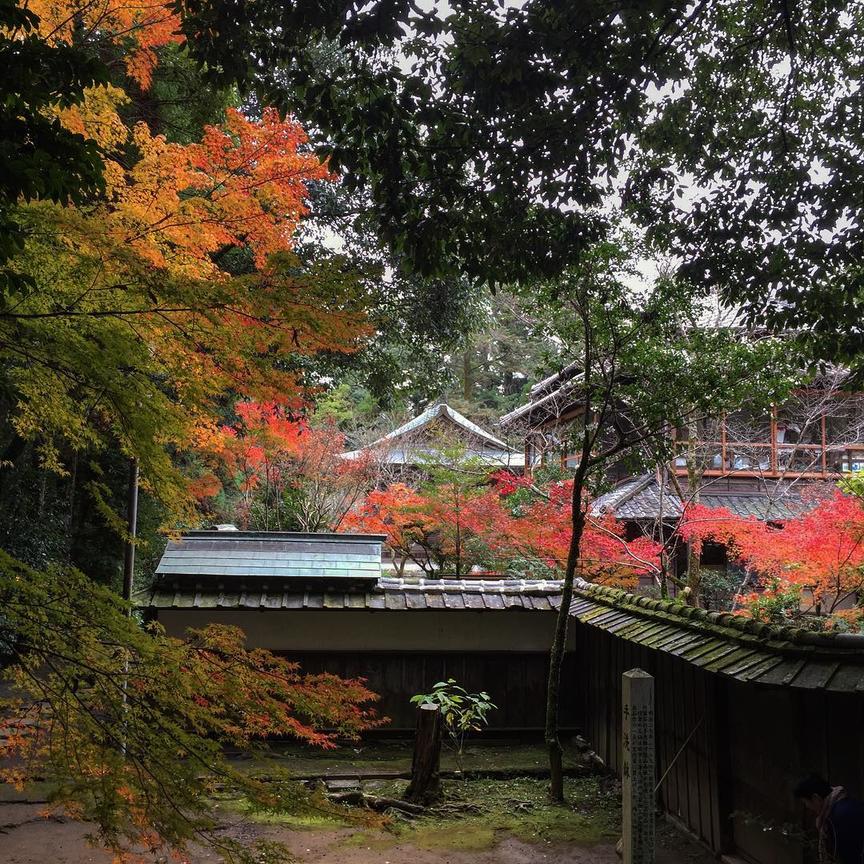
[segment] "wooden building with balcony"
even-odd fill
[[[611,489],[593,502],[595,512],[609,513],[627,522],[629,536],[647,535],[659,539],[672,532],[687,505],[695,501],[711,507],[722,507],[740,516],[780,523],[811,508],[817,487],[832,488],[841,477],[864,470],[864,393],[842,389],[843,374],[838,373],[792,393],[786,401],[763,412],[733,411],[716,418],[703,418],[686,428],[669,428],[675,455],[669,463],[636,475],[622,463],[609,465],[606,480]],[[512,433],[518,429],[524,435],[526,473],[551,464],[573,469],[579,461],[572,451],[573,427],[585,422],[580,401],[581,369],[574,363],[532,387],[529,402],[501,418],[501,425]],[[725,572],[728,567],[724,548],[705,544],[701,564],[708,569]],[[686,562],[678,560],[679,573]]]

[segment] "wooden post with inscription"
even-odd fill
[[[622,674],[622,708],[623,718],[622,741],[622,847],[624,864],[655,864],[655,762],[654,729],[654,677],[640,669],[634,669]]]

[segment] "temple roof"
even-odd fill
[[[766,481],[755,486],[752,482],[736,484],[734,478],[724,478],[723,482],[707,480],[699,492],[699,504],[714,508],[725,508],[737,516],[746,517],[752,516],[763,521],[782,521],[801,514],[808,509],[808,504],[802,498],[803,484],[794,485]],[[609,513],[620,519],[631,521],[654,521],[662,515],[663,521],[675,521],[682,515],[683,507],[680,497],[669,485],[662,490],[655,473],[647,473],[624,481],[594,501],[592,509],[596,513]]]
[[[434,429],[441,432],[452,432],[464,441],[469,456],[479,457],[487,461],[511,467],[524,467],[524,456],[505,442],[471,421],[445,403],[436,403],[411,420],[362,448],[342,454],[343,458],[356,459],[366,452],[376,452],[381,459],[390,464],[415,464],[425,452],[431,453],[433,448],[421,439],[424,431]]]

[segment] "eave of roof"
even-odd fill
[[[728,613],[719,613],[627,593],[621,590],[577,580],[569,613],[583,624],[603,630],[617,637],[679,658],[705,670],[746,682],[770,685],[849,692],[864,692],[864,635],[840,633],[817,633],[804,630],[774,627]]]
[[[261,580],[249,580],[227,587],[221,582],[199,580],[192,584],[187,580],[175,583],[162,579],[151,589],[138,595],[137,602],[141,608],[152,610],[182,609],[221,610],[310,610],[331,609],[354,610],[405,610],[434,609],[505,610],[518,609],[540,611],[550,611],[560,608],[562,582],[553,580],[480,580],[426,579],[412,580],[383,577],[373,587],[366,589],[356,586],[340,589],[330,586],[312,589],[265,583]]]
[[[571,363],[559,372],[548,377],[531,388],[529,402],[500,417],[499,423],[503,429],[525,418],[533,425],[556,419],[569,410],[572,404],[572,397],[580,376],[581,367],[575,363]]]
[[[405,449],[397,446],[385,449],[380,444],[364,449],[344,452],[340,454],[341,459],[356,460],[366,455],[370,449],[380,448],[380,452],[376,454],[376,459],[383,464],[396,465],[418,465],[428,460],[434,462],[436,455],[441,456],[435,449],[422,447],[409,447]],[[525,460],[524,454],[510,450],[503,450],[498,453],[473,452],[469,451],[469,455],[472,460],[477,460],[485,465],[496,466],[503,468],[524,468]]]

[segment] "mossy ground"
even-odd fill
[[[296,777],[310,777],[374,773],[381,774],[406,772],[410,770],[412,741],[408,739],[378,739],[328,750],[322,750],[298,744],[276,744],[265,753],[253,757],[237,754],[232,760],[236,768],[255,774],[269,774],[273,772],[287,772]],[[541,770],[546,767],[548,758],[544,747],[536,742],[487,739],[478,738],[467,743],[461,766],[467,772],[483,772],[493,770],[511,771],[515,773]],[[441,766],[443,771],[455,771],[458,767],[454,752],[444,745],[441,756]],[[576,747],[565,746],[565,769],[578,766],[578,754]]]
[[[439,808],[433,808],[429,814],[411,818],[394,811],[382,818],[354,807],[298,802],[302,813],[286,814],[254,810],[245,801],[229,800],[218,803],[223,812],[240,815],[244,821],[286,826],[296,830],[353,829],[343,842],[347,845],[378,850],[402,844],[429,850],[481,851],[492,847],[507,835],[535,844],[572,843],[582,846],[614,841],[619,833],[619,802],[616,789],[607,779],[593,775],[565,780],[566,804],[552,805],[548,799],[548,781],[536,778],[447,780],[443,782],[443,795]],[[404,794],[408,782],[401,780],[365,781],[362,785],[367,794],[398,798]]]
[[[423,849],[477,851],[491,848],[507,834],[534,844],[573,843],[583,846],[613,840],[618,836],[618,798],[599,777],[585,777],[566,781],[567,804],[554,806],[547,800],[548,781],[530,778],[507,780],[451,780],[444,783],[443,809],[453,806],[451,814],[432,813],[413,819],[394,819],[385,830],[363,829],[355,831],[345,842],[349,845],[379,849],[404,843]],[[404,789],[404,784],[367,784],[368,792],[397,797]],[[455,808],[468,804],[477,809],[462,813]]]
[[[323,805],[320,810],[304,808],[300,816],[251,811],[243,802],[224,802],[224,807],[251,821],[311,830],[353,828],[345,843],[361,848],[380,849],[404,843],[428,850],[488,850],[508,834],[529,843],[575,843],[583,846],[616,840],[619,832],[619,799],[609,780],[590,773],[565,780],[566,805],[553,805],[547,800],[548,780],[518,774],[544,769],[546,756],[544,748],[534,743],[484,741],[469,745],[462,760],[467,779],[444,779],[441,811],[410,819],[394,811],[387,818],[362,824],[362,809]],[[243,767],[252,774],[284,777],[388,775],[406,771],[410,765],[411,743],[406,741],[377,741],[358,748],[344,747],[334,751],[314,752],[290,744],[262,758],[250,759]],[[365,793],[395,798],[402,798],[408,781],[394,778],[359,780]],[[490,771],[516,775],[513,779],[479,779],[470,773]],[[453,770],[456,766],[452,754],[443,750],[442,769]],[[567,752],[566,766],[577,767],[579,756],[574,749]]]

